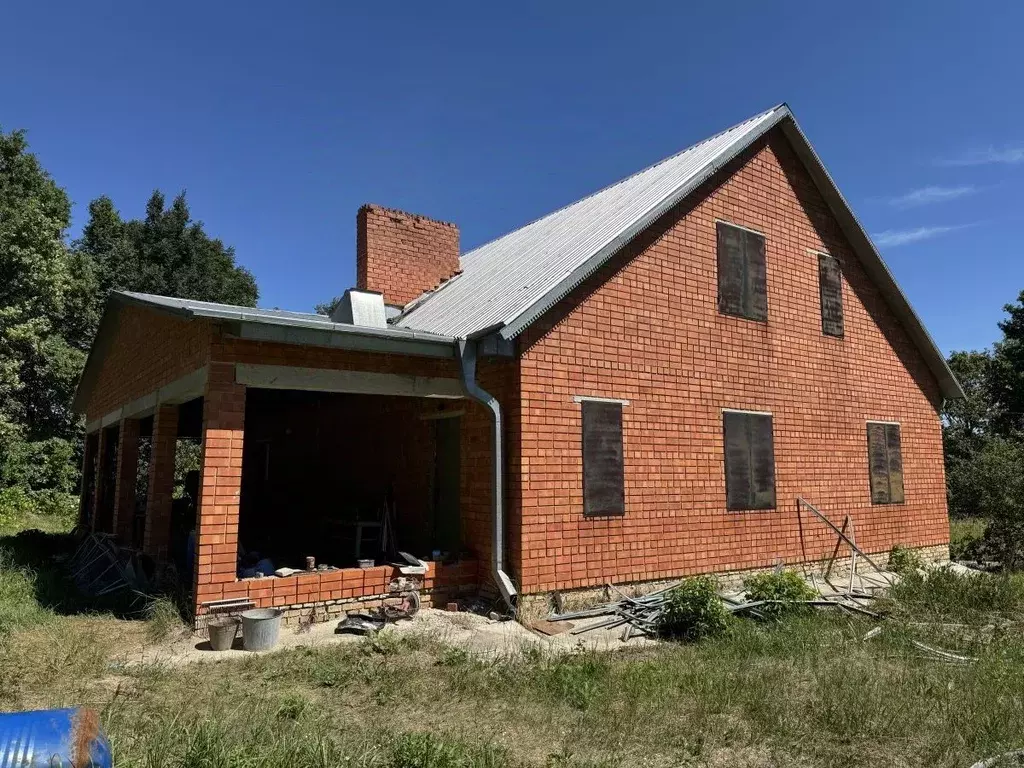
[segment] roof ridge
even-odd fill
[[[460,256],[460,261],[478,251],[507,237],[530,227],[616,187],[721,137],[748,124],[762,119],[778,110],[788,108],[787,102],[780,102],[769,109],[758,113],[681,149],[622,178],[540,216],[528,222],[476,246],[471,250]],[[397,322],[410,316],[418,309],[423,307],[428,301],[438,295],[454,281],[449,280],[421,294],[411,301],[392,322]]]

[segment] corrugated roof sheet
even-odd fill
[[[124,291],[114,293],[112,297],[125,299],[134,304],[172,312],[186,316],[259,323],[271,325],[341,332],[363,335],[445,343],[453,343],[453,338],[425,331],[395,327],[377,328],[332,322],[328,316],[312,313],[305,313],[274,309],[267,309],[223,304],[151,294]]]
[[[783,104],[733,127],[602,190],[461,256],[462,273],[435,291],[420,298],[399,317],[395,325],[463,338],[483,329],[508,324],[525,314],[564,281],[573,281],[576,272],[618,240],[632,227],[667,202],[701,181],[760,134],[790,112]]]

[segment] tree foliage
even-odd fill
[[[100,197],[89,204],[89,217],[80,239],[71,246],[66,240],[72,212],[68,197],[29,151],[24,131],[0,132],[0,489],[19,489],[20,498],[36,499],[44,507],[53,494],[69,494],[77,483],[82,424],[80,417],[70,409],[73,396],[109,290],[130,290],[250,306],[259,298],[253,274],[236,264],[233,249],[205,233],[202,223],[192,220],[184,192],[167,206],[162,192],[154,191],[147,204],[144,219],[124,220],[108,197]]]
[[[1022,291],[1017,301],[1004,307],[1008,317],[998,325],[1003,335],[991,351],[955,352],[949,358],[950,366],[960,381],[966,395],[963,400],[949,401],[944,410],[944,444],[950,514],[954,516],[981,516],[988,522],[983,547],[986,554],[1000,561],[1005,568],[1024,568],[1024,295]]]
[[[29,152],[23,131],[5,134],[0,130],[0,487],[18,484],[33,490],[52,488],[69,492],[75,475],[66,470],[71,455],[70,442],[77,430],[77,418],[69,406],[89,342],[96,283],[90,262],[69,250],[64,239],[70,220],[70,203],[66,194],[41,167],[36,157]]]
[[[193,221],[184,193],[177,195],[168,208],[162,192],[154,191],[147,203],[145,218],[125,222],[109,197],[100,197],[89,205],[89,220],[76,246],[79,251],[94,262],[99,286],[98,296],[105,297],[110,290],[125,290],[254,307],[259,296],[255,280],[249,271],[235,263],[234,250],[218,239],[208,237],[201,222]]]

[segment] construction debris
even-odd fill
[[[562,613],[553,613],[547,618],[551,622],[564,622],[606,617],[604,621],[584,624],[569,631],[575,635],[599,629],[612,629],[628,624],[621,638],[625,641],[635,636],[656,635],[658,623],[668,598],[668,593],[683,582],[677,582],[644,596],[630,597],[612,584],[607,585],[608,591],[621,595],[620,599],[580,610]],[[818,599],[793,601],[799,604],[822,608],[833,608],[880,619],[879,614],[862,607],[860,602],[874,600],[874,594],[860,587],[851,592],[829,589],[821,590],[812,579],[809,583],[822,596]],[[748,615],[764,618],[758,609],[771,604],[780,604],[787,601],[764,600],[752,601],[746,599],[742,591],[720,593],[720,597],[729,613]]]
[[[385,605],[367,612],[351,613],[339,622],[335,631],[336,635],[348,633],[365,635],[376,632],[384,628],[387,624],[399,621],[412,619],[419,611],[421,603],[419,594],[415,592],[409,592],[402,595],[399,605]]]
[[[981,760],[969,767],[971,768],[996,768],[1000,766],[1007,768],[1024,765],[1024,749],[1009,752],[993,757]]]
[[[559,622],[544,620],[536,620],[530,623],[529,627],[534,630],[547,636],[554,636],[569,631],[573,626],[567,622]]]
[[[130,611],[142,610],[150,601],[154,591],[153,576],[155,569],[151,560],[137,550],[119,547],[111,534],[90,533],[82,541],[72,556],[69,565],[71,578],[80,593],[91,598],[107,600],[118,604]]]

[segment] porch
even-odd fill
[[[459,379],[256,363],[213,362],[145,398],[126,404],[88,425],[81,519],[92,531],[113,534],[121,546],[143,550],[161,569],[170,565],[191,593],[196,619],[224,608],[283,606],[292,620],[310,617],[325,621],[346,610],[371,607],[398,593],[416,589],[425,600],[443,604],[454,596],[474,592],[488,580],[479,565],[490,551],[488,473],[471,472],[489,442],[489,420],[482,406],[463,396]],[[410,568],[399,552],[421,559],[425,568]]]

